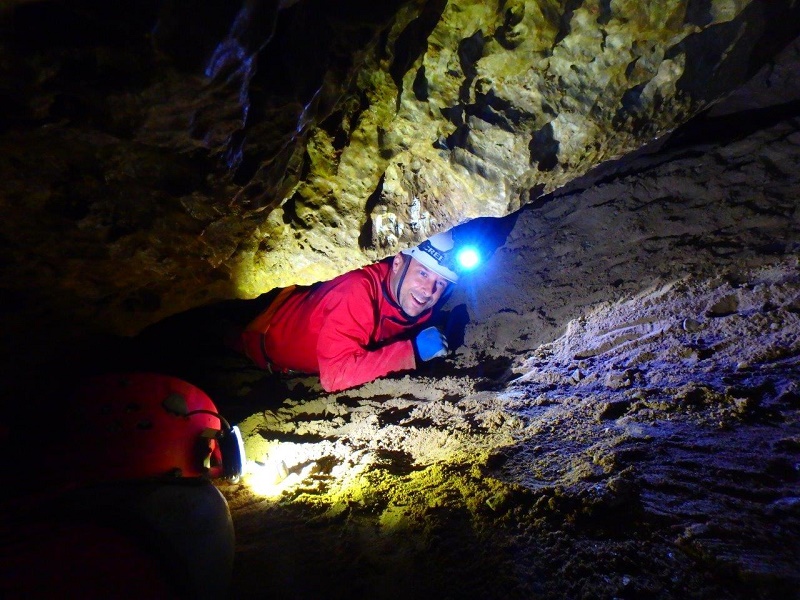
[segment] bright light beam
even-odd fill
[[[461,267],[467,270],[474,269],[480,262],[480,256],[476,249],[469,247],[465,247],[458,252],[457,259]]]

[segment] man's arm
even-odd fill
[[[376,349],[367,350],[377,316],[365,281],[357,289],[333,290],[326,309],[319,336],[317,351],[321,386],[327,391],[337,391],[356,386],[383,376],[391,372],[416,368],[413,346],[411,340],[400,340],[388,343]]]

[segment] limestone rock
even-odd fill
[[[0,44],[0,79],[4,109],[0,139],[0,177],[2,276],[8,310],[41,309],[32,319],[129,334],[169,314],[221,298],[254,296],[277,286],[321,280],[400,250],[438,231],[480,216],[503,216],[605,163],[661,137],[738,86],[800,30],[799,7],[793,1],[667,0],[663,2],[421,0],[372,2],[255,1],[236,6],[229,3],[137,2],[113,4],[37,2],[4,2],[0,20],[9,34]]]

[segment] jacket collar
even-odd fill
[[[388,267],[386,274],[381,283],[381,289],[385,300],[398,312],[398,316],[403,319],[403,321],[409,324],[413,324],[429,314],[434,309],[432,308],[428,309],[415,317],[413,317],[407,314],[393,297],[390,291],[391,267],[391,262],[387,262]]]

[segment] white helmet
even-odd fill
[[[429,269],[453,283],[458,282],[458,275],[454,269],[454,242],[451,230],[437,233],[414,248],[400,251],[403,254],[412,257]]]

